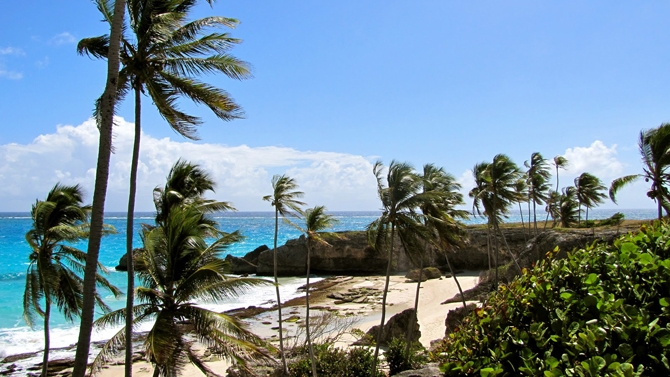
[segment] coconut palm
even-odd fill
[[[638,146],[642,158],[643,166],[643,173],[625,176],[615,179],[611,184],[609,191],[609,195],[612,201],[616,204],[616,194],[622,188],[642,177],[647,182],[651,182],[650,190],[647,192],[647,196],[657,202],[658,216],[659,221],[662,217],[662,211],[665,207],[666,214],[670,213],[670,193],[667,186],[670,179],[670,174],[668,171],[670,167],[670,123],[663,123],[659,127],[648,130],[642,130],[639,137]]]
[[[410,257],[416,256],[423,247],[422,240],[428,239],[428,233],[424,224],[424,216],[416,211],[425,200],[425,195],[421,192],[422,180],[414,171],[411,165],[392,161],[387,170],[386,181],[384,183],[383,164],[378,160],[373,168],[378,187],[378,195],[382,204],[383,214],[367,226],[367,231],[369,243],[378,252],[386,252],[387,260],[387,266],[382,301],[381,323],[377,335],[371,375],[375,375],[382,331],[384,325],[386,313],[386,302],[390,278],[395,237],[398,237],[405,251]]]
[[[235,79],[249,78],[249,70],[245,63],[227,54],[227,50],[240,40],[232,38],[226,33],[211,33],[203,35],[202,31],[209,27],[236,27],[237,20],[220,17],[209,17],[186,23],[186,18],[195,2],[179,0],[165,1],[139,0],[128,0],[130,30],[134,35],[134,41],[127,36],[122,37],[120,84],[119,92],[122,98],[132,88],[135,101],[135,133],[131,164],[127,225],[127,254],[132,258],[133,219],[141,130],[141,99],[143,93],[148,94],[163,117],[176,132],[190,139],[196,139],[195,126],[201,123],[199,118],[181,112],[176,105],[176,98],[184,96],[196,102],[206,104],[221,120],[230,120],[240,117],[241,109],[226,92],[196,80],[192,76],[204,73],[218,72]],[[108,49],[107,36],[83,39],[78,46],[78,52],[104,58]],[[133,266],[128,264],[128,291],[132,292],[134,283]],[[98,1],[103,14],[109,14],[106,1]],[[132,355],[129,343],[125,364],[130,364]],[[127,297],[128,310],[132,307],[133,297],[131,293]],[[131,314],[127,328],[133,319]],[[132,372],[128,366],[127,375]],[[127,338],[130,343],[131,337],[129,333]]]
[[[300,212],[305,222],[305,228],[300,230],[306,234],[306,245],[307,249],[306,264],[306,291],[305,295],[306,303],[306,307],[305,326],[312,372],[313,377],[317,377],[316,366],[316,361],[314,356],[313,345],[310,333],[310,300],[309,302],[310,292],[311,254],[314,243],[328,244],[319,233],[332,227],[337,221],[333,215],[327,214],[325,206],[317,206]]]
[[[588,221],[588,211],[590,207],[596,206],[601,203],[602,203],[606,196],[603,192],[607,189],[602,183],[600,179],[589,173],[583,173],[574,180],[575,184],[576,194],[579,205],[578,224],[580,223],[581,217],[581,209],[582,203],[586,208],[586,221]]]
[[[246,328],[244,324],[234,317],[199,307],[196,302],[218,301],[238,296],[253,287],[271,284],[265,280],[254,278],[229,278],[225,274],[228,265],[220,256],[229,245],[242,239],[239,232],[227,233],[218,230],[216,222],[201,211],[199,205],[185,204],[172,207],[163,222],[143,233],[143,249],[138,255],[138,264],[144,267],[138,273],[141,283],[136,292],[139,303],[133,307],[134,316],[133,327],[147,320],[155,321],[144,342],[146,357],[154,366],[154,376],[176,376],[189,361],[207,376],[218,376],[200,358],[187,334],[192,333],[214,353],[245,367],[248,360],[266,358],[265,343]],[[108,341],[94,361],[92,370],[96,370],[120,348],[124,347],[126,330],[122,329]],[[126,308],[107,314],[96,321],[96,325],[103,327],[125,323]]]
[[[72,377],[85,377],[88,360],[96,300],[96,293],[97,271],[101,239],[104,233],[104,210],[109,172],[109,167],[112,148],[112,130],[115,107],[117,101],[120,58],[120,45],[122,36],[125,12],[125,0],[115,0],[113,8],[107,7],[109,11],[104,18],[111,20],[109,40],[109,48],[107,52],[107,78],[104,91],[98,102],[96,120],[100,131],[98,147],[98,152],[90,226],[90,230],[84,275],[83,296],[81,316],[77,346]]]
[[[529,194],[527,182],[527,179],[521,178],[516,181],[515,185],[515,189],[517,196],[517,201],[519,208],[520,216],[522,227],[524,231],[524,239],[527,240],[527,235],[529,235],[530,231],[530,218],[528,224],[529,228],[528,230],[528,234],[526,232],[523,213],[522,208],[522,202],[529,202]],[[529,212],[529,217],[530,215],[530,209]]]
[[[486,188],[487,182],[485,178],[485,174],[489,164],[486,162],[482,162],[475,165],[472,170],[475,187],[472,188],[469,193],[469,197],[473,199],[472,215],[486,216],[487,220],[487,251],[489,266],[489,272],[492,268],[491,257],[491,222],[488,215],[492,210],[492,204],[489,197],[486,193]],[[497,276],[497,269],[496,271],[496,278]]]
[[[477,175],[475,179],[477,186],[471,190],[469,195],[474,199],[473,204],[479,213],[481,213],[480,205],[484,207],[483,214],[487,216],[488,221],[495,233],[494,237],[495,247],[496,286],[498,279],[498,240],[497,236],[499,235],[505,244],[508,253],[511,257],[518,269],[521,270],[520,265],[511,251],[504,235],[499,228],[499,224],[502,220],[509,212],[509,206],[517,200],[517,196],[515,188],[516,182],[520,178],[521,173],[517,165],[507,156],[503,154],[499,154],[494,157],[492,163],[481,163],[476,165],[472,173]]]
[[[579,204],[577,198],[576,187],[570,186],[563,189],[559,199],[557,208],[558,212],[558,218],[562,227],[569,228],[573,224],[578,221],[579,211]]]
[[[287,365],[283,345],[283,337],[282,320],[281,303],[278,280],[277,267],[277,254],[278,220],[280,215],[284,218],[292,211],[299,212],[301,207],[306,204],[298,200],[304,196],[304,192],[298,191],[298,186],[295,180],[285,175],[273,175],[272,182],[273,194],[264,196],[262,200],[269,201],[275,209],[275,226],[274,237],[273,260],[273,273],[276,292],[278,310],[279,332],[279,341],[283,372],[288,375]]]
[[[537,227],[536,208],[537,204],[544,204],[548,198],[550,187],[549,183],[550,173],[548,163],[539,152],[536,152],[531,155],[531,160],[523,162],[527,169],[526,175],[528,187],[529,221],[529,228],[530,226],[530,205],[532,202],[533,208],[533,219],[535,236],[537,233]]]
[[[465,300],[462,289],[450,262],[448,254],[450,250],[463,244],[463,240],[467,235],[462,226],[457,220],[469,218],[467,211],[456,209],[456,206],[464,204],[462,195],[460,191],[461,185],[456,181],[455,177],[432,164],[425,164],[423,168],[422,183],[422,191],[425,199],[419,207],[424,216],[424,223],[433,236],[430,240],[433,245],[444,254],[447,265],[459,290],[464,307],[466,306]],[[414,307],[414,315],[418,317],[419,295],[422,278],[424,256],[421,255]],[[405,353],[406,357],[409,357],[412,335],[415,326],[408,326],[407,342]]]
[[[24,319],[29,326],[33,326],[36,314],[43,318],[45,344],[42,367],[42,375],[47,376],[50,345],[50,324],[52,304],[56,305],[67,321],[72,321],[81,314],[83,281],[79,274],[83,271],[86,258],[86,254],[71,244],[86,240],[89,235],[89,218],[91,207],[83,204],[83,194],[79,185],[69,186],[57,183],[51,190],[44,201],[37,200],[31,209],[32,227],[26,234],[26,239],[31,249],[23,301]],[[116,296],[122,294],[115,286],[112,286],[103,276],[97,275],[98,284],[108,289]],[[110,311],[96,292],[95,301],[103,310]],[[100,270],[107,272],[100,264]],[[107,233],[112,229],[107,228]]]
[[[552,164],[555,166],[556,172],[556,186],[554,191],[555,195],[550,194],[550,198],[548,199],[555,198],[560,198],[559,187],[559,169],[566,169],[568,165],[568,160],[562,156],[558,155],[553,158]],[[548,203],[546,208],[547,214],[545,220],[544,229],[546,229],[547,224],[549,216],[553,213],[550,209],[551,205],[552,204]],[[554,221],[553,223],[555,226],[557,218],[553,217]]]

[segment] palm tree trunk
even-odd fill
[[[422,272],[424,264],[424,259],[422,254],[419,269],[419,274],[418,279],[415,296],[414,311],[414,318],[418,323],[418,310],[420,290],[422,279]],[[406,340],[405,359],[408,364],[410,354],[410,350],[412,342],[412,338],[414,329],[413,325],[414,321],[410,321],[407,332]],[[425,245],[424,247],[424,253],[425,251]]]
[[[525,227],[524,223],[524,219],[522,211],[521,202],[518,202],[520,213],[521,220],[523,232],[524,234],[524,241],[527,242],[527,236]],[[530,224],[529,227],[530,229]]]
[[[95,185],[93,199],[90,227],[90,235],[84,274],[83,297],[80,328],[72,377],[84,377],[88,361],[89,350],[94,317],[97,266],[101,239],[103,230],[104,207],[108,181],[112,139],[112,129],[117,90],[117,86],[119,71],[119,55],[121,34],[125,11],[125,0],[115,0],[114,15],[110,33],[108,60],[107,82],[100,106],[101,119],[99,125],[100,133]]]
[[[531,221],[531,196],[529,191],[528,202],[528,235],[530,238],[531,232],[531,225],[530,227]]]
[[[493,237],[494,237],[495,258],[494,262],[495,266],[495,286],[497,291],[499,284],[498,268],[499,264],[498,265],[499,247],[499,243],[497,234],[495,234],[495,230],[496,228],[494,225],[494,233]]]
[[[445,249],[444,253],[447,264],[451,274],[458,288],[462,301],[463,307],[465,308],[466,307],[466,303],[463,291],[461,286],[457,278],[454,270],[453,269],[448,256],[448,253]]]
[[[662,200],[660,196],[657,198],[658,214],[658,219],[659,221],[662,220]]]
[[[275,205],[275,231],[274,238],[273,261],[273,271],[277,300],[278,312],[279,334],[279,341],[282,364],[284,374],[288,375],[287,365],[284,351],[283,342],[282,314],[281,309],[281,303],[279,286],[278,282],[277,257],[277,249],[278,227],[278,210]]]
[[[506,249],[508,253],[519,270],[521,272],[522,270],[518,261],[512,252],[506,240],[506,238],[496,222],[496,227],[497,231],[500,235],[505,245]]]
[[[392,223],[391,228],[391,234],[390,245],[387,257],[388,258],[385,282],[382,299],[382,305],[381,320],[380,327],[377,333],[375,345],[375,349],[371,371],[370,376],[377,376],[377,365],[379,353],[381,336],[385,322],[386,308],[386,303],[392,265],[392,259],[394,243],[395,224]]]
[[[135,93],[135,131],[132,156],[130,177],[126,232],[127,278],[126,316],[125,335],[125,377],[132,377],[133,333],[133,317],[134,295],[134,265],[133,244],[134,222],[134,213],[136,193],[137,174],[139,159],[141,131],[141,93],[139,85],[136,82]]]
[[[48,370],[48,365],[50,346],[50,330],[49,325],[50,319],[51,305],[51,301],[49,297],[45,294],[46,298],[45,306],[44,323],[44,342],[45,340],[42,368],[42,376],[46,377]]]
[[[490,223],[487,222],[487,252],[489,268],[488,268],[490,272],[492,268],[491,246],[491,240]]]
[[[310,333],[310,305],[309,301],[310,291],[310,262],[311,246],[310,237],[308,233],[307,242],[307,259],[306,266],[307,264],[306,279],[306,316],[305,320],[306,328],[306,335],[308,344],[310,361],[311,363],[312,376],[317,377],[316,364],[314,353],[313,346]]]
[[[537,202],[533,201],[533,210],[534,228],[534,235],[537,236],[537,226],[536,209],[536,203]],[[530,229],[530,224],[529,227]]]

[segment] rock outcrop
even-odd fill
[[[405,276],[406,278],[415,282],[418,282],[420,276],[422,282],[427,280],[440,278],[442,275],[441,271],[435,267],[426,267],[421,270],[419,269],[410,270]]]
[[[260,254],[265,251],[270,249],[265,245],[263,245],[248,253],[242,258],[231,256],[233,255],[228,254],[225,259],[230,265],[231,272],[237,274],[255,274],[257,271],[258,259]]]
[[[446,327],[445,332],[445,336],[452,332],[459,327],[463,319],[471,312],[477,308],[477,304],[471,303],[464,307],[460,306],[449,311],[445,320],[445,325]]]
[[[396,338],[401,338],[407,341],[407,332],[410,326],[414,326],[411,342],[418,341],[421,336],[420,326],[416,318],[414,308],[409,308],[391,317],[383,327],[381,337],[379,341],[380,345],[385,345],[393,339]],[[366,345],[368,339],[376,339],[379,329],[379,325],[375,325],[368,330],[365,337],[353,344]]]

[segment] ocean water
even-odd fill
[[[22,300],[30,250],[25,240],[25,235],[32,225],[29,213],[0,213],[0,359],[7,355],[37,351],[43,348],[42,326],[38,324],[32,329],[26,326],[22,316]],[[274,232],[274,212],[235,212],[214,216],[219,223],[220,229],[229,232],[239,229],[246,239],[228,248],[228,253],[237,256],[241,256],[261,245],[272,247]],[[126,273],[113,270],[120,258],[125,252],[125,227],[126,217],[124,213],[108,213],[104,221],[117,229],[117,233],[103,238],[99,261],[110,270],[106,277],[124,292],[126,288]],[[272,305],[275,296],[274,289],[264,288],[228,302],[202,303],[206,307],[220,311],[252,305]],[[68,323],[58,313],[52,315],[52,348],[64,347],[75,343],[78,335],[78,322]],[[378,216],[379,212],[331,212],[339,221],[331,231],[362,230]],[[650,219],[655,217],[655,210],[596,210],[589,212],[589,219],[604,219],[618,211],[623,212],[627,219]],[[304,278],[280,278],[282,300],[300,295],[296,288],[304,284]],[[280,221],[278,245],[283,245],[288,239],[300,237],[300,231]],[[135,213],[135,236],[139,233],[142,223],[153,224],[153,213]],[[107,302],[114,310],[125,306],[125,297],[115,298],[105,291],[101,291]],[[93,333],[93,340],[108,339],[118,328]],[[465,222],[470,224],[486,222],[482,217],[474,217]],[[507,222],[520,222],[519,214],[513,212]],[[141,246],[139,236],[134,237],[135,248]],[[545,214],[538,212],[538,220],[544,220]],[[76,247],[86,250],[86,244],[82,243]]]

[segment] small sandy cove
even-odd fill
[[[342,301],[332,298],[334,294],[359,291],[364,288],[383,290],[385,280],[385,276],[375,276],[369,277],[358,276],[332,278],[333,285],[327,284],[311,293],[310,305],[313,309],[310,319],[324,312],[336,312],[351,324],[350,329],[358,329],[365,331],[381,322],[381,294],[359,303]],[[461,303],[440,304],[459,293],[453,278],[443,277],[422,282],[420,291],[418,316],[421,334],[420,342],[428,348],[431,341],[443,338],[445,331],[445,319],[448,311],[458,307]],[[395,314],[414,306],[417,283],[408,280],[403,276],[391,276],[387,301],[386,321]],[[294,299],[284,304],[282,311],[283,324],[285,329],[284,335],[289,343],[296,331],[301,332],[300,328],[304,319],[304,299]],[[278,319],[276,310],[269,310],[245,320],[253,332],[266,339],[274,340],[278,339]],[[475,272],[466,272],[456,275],[464,291],[477,285],[479,273]],[[134,376],[152,376],[153,369],[150,363],[140,361],[133,364]],[[108,366],[96,375],[106,377],[123,376],[123,365],[117,364]],[[221,360],[208,362],[209,366],[218,374],[225,376],[230,363]],[[357,339],[349,333],[345,333],[336,344],[344,348]],[[189,364],[182,375],[187,377],[202,376],[201,372]]]

